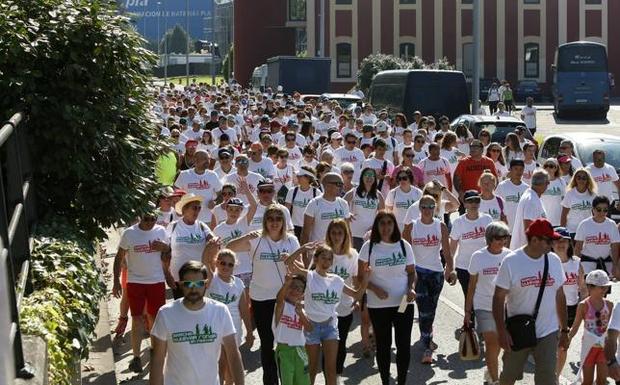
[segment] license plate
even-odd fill
[[[586,103],[589,101],[586,99],[576,99],[576,103]]]

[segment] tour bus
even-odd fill
[[[554,72],[552,91],[554,102],[554,109],[556,114],[559,118],[569,112],[585,112],[593,114],[598,118],[605,119],[609,109],[610,83],[607,59],[606,47],[599,43],[583,41],[578,41],[560,45],[557,49],[555,55],[555,62],[552,67]]]
[[[389,70],[379,72],[373,79],[369,93],[369,100],[375,110],[388,109],[390,116],[401,111],[406,115],[408,121],[412,121],[414,111],[418,110],[424,115],[432,115],[436,117],[446,115],[451,120],[463,114],[470,114],[469,100],[466,82],[464,74],[459,71],[435,70]]]

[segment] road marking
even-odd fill
[[[440,295],[439,300],[457,313],[463,317],[464,317],[464,311],[462,307],[456,304],[446,297],[442,295]],[[559,383],[562,384],[568,384],[573,383],[570,381],[562,375],[560,373],[559,379]],[[535,364],[534,360],[532,355],[529,355],[528,360],[529,363],[533,365]]]

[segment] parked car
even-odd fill
[[[521,80],[517,85],[514,90],[514,97],[516,101],[524,101],[528,97],[533,97],[534,101],[538,101],[542,100],[542,94],[540,85],[536,81],[530,80]]]
[[[363,99],[358,96],[352,94],[336,93],[324,93],[320,95],[320,99],[336,100],[345,111],[349,105],[355,103],[361,104]]]
[[[305,103],[308,103],[313,100],[317,100],[321,97],[320,96],[319,94],[303,94],[302,96],[301,94],[300,100]]]
[[[571,140],[574,145],[575,157],[579,159],[584,166],[592,163],[593,151],[599,149],[605,151],[605,155],[606,162],[614,167],[619,174],[620,172],[620,136],[604,134],[598,134],[594,135],[589,132],[575,132],[571,133],[563,133],[550,135],[545,138],[540,148],[538,155],[539,163],[550,157],[556,157],[559,152],[559,148],[561,141],[566,139]],[[620,222],[620,212],[616,208],[616,203],[611,205],[608,216],[617,222]],[[613,199],[615,203],[619,198],[614,188]]]
[[[503,147],[507,134],[513,132],[517,126],[525,126],[525,123],[520,119],[515,117],[486,115],[470,115],[466,114],[458,117],[452,121],[451,126],[452,130],[454,130],[458,124],[462,123],[466,125],[475,138],[477,138],[479,133],[482,129],[487,129],[491,134],[491,141],[500,143]],[[525,137],[535,143],[538,144],[528,128],[525,132]]]

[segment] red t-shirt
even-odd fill
[[[480,191],[478,185],[478,181],[483,172],[487,169],[497,177],[497,172],[493,161],[484,155],[480,160],[475,160],[470,156],[468,156],[458,161],[457,166],[453,174],[460,177],[461,185],[461,192],[464,192],[468,190],[475,190]]]

